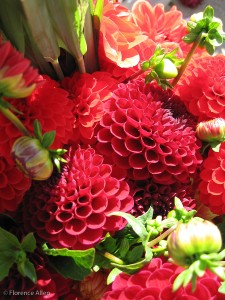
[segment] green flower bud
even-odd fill
[[[210,142],[216,142],[214,141],[220,142],[224,141],[225,137],[225,120],[222,118],[217,118],[212,120],[201,122],[199,123],[196,128],[196,134],[199,139],[203,141]]]
[[[186,266],[191,264],[198,256],[202,254],[217,253],[221,249],[222,245],[222,239],[221,234],[217,226],[209,221],[197,218],[193,218],[187,223],[182,223],[178,225],[176,229],[172,232],[168,238],[167,242],[168,250],[169,254],[176,264],[182,266]]]
[[[43,148],[39,140],[37,139],[26,136],[24,136],[17,139],[12,147],[11,154],[13,158],[18,166],[25,174],[27,176],[34,180],[44,180],[48,179],[51,175],[53,170],[53,164],[50,155],[49,151],[47,149]]]
[[[164,58],[163,60],[154,67],[154,70],[157,74],[159,78],[164,79],[169,79],[177,77],[178,71],[175,65],[170,59]]]

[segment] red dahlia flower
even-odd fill
[[[143,268],[137,273],[130,276],[124,273],[119,274],[114,281],[109,291],[106,292],[102,298],[102,300],[115,300],[119,299],[128,300],[201,300],[220,300],[224,299],[224,295],[219,293],[218,289],[220,285],[220,281],[217,276],[207,271],[204,276],[198,278],[195,292],[192,292],[192,288],[189,283],[185,288],[180,288],[176,293],[172,292],[172,284],[176,277],[183,269],[174,265],[173,263],[164,262],[159,258],[154,258],[151,262]]]
[[[71,137],[73,129],[74,117],[72,113],[73,103],[69,100],[67,92],[59,87],[57,83],[45,75],[41,84],[38,85],[32,95],[26,98],[20,99],[19,101],[15,99],[10,99],[7,101],[24,114],[18,114],[17,116],[22,122],[27,129],[31,132],[33,131],[33,123],[35,119],[38,119],[41,124],[44,133],[52,130],[56,130],[56,136],[52,148],[62,148],[64,144],[66,144]],[[11,163],[13,163],[10,153],[13,145],[16,139],[21,136],[21,132],[7,119],[0,113],[0,153]]]
[[[38,74],[37,70],[31,67],[29,60],[23,57],[21,53],[14,49],[10,42],[0,42],[0,55],[1,59],[0,64],[0,94],[5,97],[16,98],[21,98],[30,95],[35,88],[36,84],[35,83],[38,78]]]
[[[120,211],[128,212],[133,206],[133,200],[129,194],[129,187],[127,183],[118,180],[111,176],[112,166],[103,163],[103,156],[94,153],[96,152],[91,148],[85,149],[79,149],[70,148],[67,158],[68,163],[63,168],[62,173],[54,175],[47,181],[42,183],[34,182],[32,187],[26,195],[23,209],[24,221],[24,226],[30,231],[34,230],[40,238],[46,241],[52,246],[56,248],[68,247],[74,249],[83,249],[92,247],[102,239],[107,232],[113,232],[120,229],[124,226],[124,219],[113,216],[108,216],[109,212]]]
[[[177,112],[173,111],[169,93],[164,92],[153,84],[146,85],[143,80],[137,80],[126,84],[120,84],[106,103],[105,108],[105,112],[96,131],[98,142],[96,146],[97,150],[115,165],[124,172],[125,171],[128,178],[136,180],[144,180],[150,177],[157,183],[164,184],[172,184],[176,182],[187,183],[195,172],[201,160],[199,152],[199,145],[195,136],[194,130],[188,126],[188,120],[182,117],[177,117]],[[166,104],[168,108],[163,108]],[[166,102],[164,98],[168,98]]]
[[[189,7],[194,8],[196,7],[204,1],[202,0],[180,0],[183,4]]]
[[[202,169],[200,175],[201,181],[199,187],[199,198],[201,202],[210,208],[212,212],[216,214],[221,215],[225,213],[225,143],[222,143],[219,152],[215,152],[212,150],[209,151],[208,156],[204,161]]]
[[[15,211],[21,202],[26,191],[30,188],[31,183],[31,179],[25,178],[23,173],[16,168],[16,166],[11,165],[6,161],[4,157],[0,156],[0,212],[9,211]]]
[[[111,78],[110,74],[105,72],[96,72],[92,74],[84,74],[76,73],[70,78],[65,78],[62,83],[63,87],[70,93],[70,97],[73,103],[74,107],[72,111],[74,115],[75,123],[73,131],[72,142],[76,142],[80,140],[85,142],[90,143],[90,139],[93,137],[94,129],[96,125],[100,120],[104,112],[103,108],[103,104],[110,96],[112,87],[116,84],[115,80]]]
[[[198,117],[199,121],[211,119],[220,117],[225,119],[225,79],[224,75],[225,71],[225,57],[222,55],[218,55],[214,56],[205,56],[201,58],[196,58],[188,65],[186,70],[175,88],[175,91],[180,97],[185,104],[188,110],[194,115]]]

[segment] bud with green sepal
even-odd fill
[[[35,137],[23,136],[17,139],[13,145],[11,152],[13,158],[18,166],[24,173],[27,176],[33,180],[45,180],[49,178],[52,174],[53,170],[53,161],[60,172],[60,162],[67,162],[61,156],[67,151],[63,149],[52,150],[48,148],[52,145],[55,137],[55,131],[51,131],[46,133],[42,136],[42,131],[40,123],[35,119],[34,126]]]

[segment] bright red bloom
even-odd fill
[[[30,95],[35,88],[38,77],[38,71],[32,67],[29,60],[23,57],[23,56],[20,52],[13,48],[10,42],[4,42],[0,41],[0,55],[1,59],[0,64],[0,94],[6,97],[15,98],[21,98]]]
[[[225,143],[222,143],[219,152],[215,152],[212,150],[209,151],[208,156],[204,161],[202,169],[200,175],[201,181],[199,187],[199,198],[201,202],[210,208],[212,212],[216,214],[221,215],[225,213]]]
[[[159,258],[154,258],[151,262],[143,268],[137,273],[130,276],[124,273],[119,274],[114,281],[109,291],[105,293],[101,300],[115,300],[119,299],[128,300],[201,300],[220,300],[224,299],[224,295],[219,293],[218,289],[220,285],[220,281],[217,276],[216,276],[210,272],[206,272],[205,275],[197,280],[197,284],[195,292],[193,292],[190,283],[184,288],[180,288],[176,293],[172,292],[172,284],[176,277],[183,269],[171,263],[164,262]]]
[[[111,97],[106,103],[105,108],[105,112],[96,131],[98,142],[96,146],[98,151],[119,168],[122,170],[118,174],[125,172],[127,177],[136,180],[143,180],[152,177],[154,182],[162,184],[171,184],[177,182],[187,183],[192,175],[196,172],[197,167],[201,160],[199,152],[199,145],[195,136],[195,132],[189,125],[189,121],[184,117],[185,112],[176,108],[175,99],[173,104],[172,95],[164,91],[153,84],[146,85],[143,80],[137,80],[126,84],[120,84]]]
[[[66,158],[68,162],[63,168],[62,173],[54,175],[47,181],[41,183],[35,182],[25,197],[23,210],[25,227],[30,231],[34,230],[40,238],[48,242],[52,246],[56,248],[68,247],[74,249],[83,249],[92,247],[102,239],[107,232],[113,232],[120,229],[124,226],[124,219],[113,216],[108,216],[109,212],[120,211],[128,212],[133,206],[133,200],[129,194],[129,187],[127,183],[118,180],[111,176],[112,166],[103,163],[103,156],[94,153],[96,152],[91,148],[85,149],[77,149],[71,148]]]
[[[73,103],[74,107],[72,111],[75,118],[75,122],[73,131],[73,135],[71,138],[72,142],[76,142],[80,140],[90,143],[90,139],[93,137],[94,129],[96,125],[100,120],[104,113],[103,107],[103,103],[110,97],[112,87],[116,84],[115,80],[111,78],[110,74],[105,72],[96,72],[92,74],[81,74],[77,72],[70,78],[65,78],[62,83],[63,87],[70,93],[70,97]]]
[[[211,119],[220,117],[225,119],[225,79],[224,75],[225,71],[225,57],[222,55],[218,55],[214,56],[205,56],[201,58],[197,58],[192,60],[192,62],[188,65],[186,70],[175,88],[175,91],[180,97],[185,104],[188,110],[194,115],[198,117],[199,121]]]
[[[21,202],[26,191],[29,189],[31,184],[31,180],[25,177],[23,173],[16,168],[16,166],[10,165],[1,155],[0,157],[0,212],[9,211],[15,211],[18,207]]]
[[[72,113],[73,103],[69,100],[67,92],[59,87],[57,83],[46,76],[45,76],[42,83],[37,86],[31,96],[19,100],[11,99],[7,101],[24,114],[17,114],[17,116],[31,133],[33,130],[33,123],[35,119],[38,119],[42,126],[43,132],[47,132],[52,130],[56,130],[56,135],[55,140],[51,148],[62,148],[64,144],[66,144],[71,137],[73,129],[74,117]],[[11,163],[13,163],[10,153],[13,144],[17,138],[21,136],[21,132],[5,117],[0,112],[0,153]]]
[[[130,182],[131,190],[131,194],[134,200],[134,206],[131,212],[132,215],[139,216],[146,212],[152,206],[155,217],[159,215],[166,217],[170,210],[174,209],[174,198],[177,197],[182,201],[184,207],[188,210],[195,209],[196,204],[193,195],[192,187],[189,182],[188,184],[182,184],[179,182],[170,185],[166,184],[162,184],[156,183],[152,180],[148,180],[144,181],[140,181]]]

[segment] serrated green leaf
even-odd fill
[[[19,249],[21,249],[21,245],[16,236],[0,227],[0,252],[2,251],[14,249],[14,250]]]
[[[107,278],[107,285],[110,285],[122,271],[117,268],[113,268],[109,274]]]
[[[36,248],[36,240],[33,233],[28,233],[24,238],[21,244],[22,247],[25,252],[29,252],[33,253]]]
[[[36,283],[37,279],[37,277],[34,265],[30,262],[28,258],[25,261],[19,264],[17,264],[17,266],[18,270],[23,277],[28,277],[32,282]]]
[[[51,264],[60,274],[66,278],[70,278],[74,280],[81,280],[91,273],[91,269],[93,265],[95,254],[95,249],[93,248],[84,251],[80,250],[69,250],[65,248],[61,249],[49,249],[45,243],[42,248],[45,254],[49,255],[49,260]]]
[[[145,227],[142,222],[133,216],[127,213],[121,212],[114,212],[112,213],[111,213],[107,216],[118,216],[122,217],[127,220],[127,221],[132,228],[135,233],[140,237],[142,242],[146,241],[148,234],[145,228]]]
[[[6,277],[8,276],[10,270],[14,263],[14,258],[12,257],[1,256],[3,255],[0,253],[0,281],[1,281]]]

